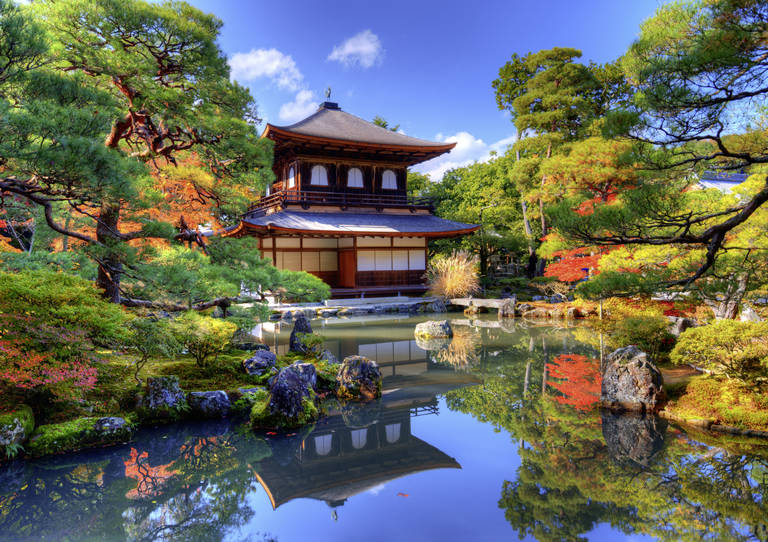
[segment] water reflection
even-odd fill
[[[615,539],[624,535],[648,535],[662,539],[768,540],[768,452],[765,445],[685,433],[655,418],[617,416],[594,409],[599,388],[600,338],[584,328],[529,327],[487,319],[453,321],[458,343],[425,350],[413,340],[413,327],[419,319],[314,323],[338,357],[366,352],[381,359],[385,374],[383,399],[370,404],[328,404],[327,415],[312,426],[288,435],[256,434],[235,422],[200,423],[143,430],[130,445],[40,461],[0,465],[0,540],[266,540],[284,539],[347,540],[375,530],[379,539],[420,540],[510,539],[518,534],[541,540]],[[264,336],[280,349],[287,343],[288,328]],[[389,497],[376,497],[384,487]],[[395,518],[372,523],[372,518]]]

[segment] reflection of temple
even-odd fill
[[[377,362],[384,378],[384,390],[433,384],[446,385],[446,384],[463,385],[480,382],[467,375],[456,374],[451,370],[431,362],[428,352],[419,347],[414,338],[414,321],[390,317],[372,317],[349,320],[333,319],[313,322],[314,331],[324,338],[324,346],[340,360],[349,355],[362,355]],[[289,347],[289,335],[293,324],[275,323],[270,322],[261,325],[253,332],[258,336],[278,355],[287,354]]]
[[[308,498],[325,501],[332,507],[341,506],[348,498],[397,478],[423,471],[441,468],[461,468],[455,459],[411,434],[411,417],[424,413],[431,414],[436,407],[436,400],[432,396],[432,400],[410,408],[387,408],[384,401],[375,405],[367,405],[351,412],[336,412],[320,421],[311,433],[302,440],[289,464],[276,455],[259,463],[256,476],[266,492],[274,509],[295,498]]]

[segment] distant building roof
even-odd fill
[[[336,103],[325,102],[314,114],[294,124],[286,126],[277,126],[268,124],[262,137],[269,137],[271,131],[280,131],[303,136],[371,144],[402,147],[432,147],[450,149],[454,147],[456,143],[441,143],[416,138],[384,128],[341,110]]]
[[[461,223],[425,214],[394,214],[372,213],[318,212],[291,210],[283,210],[272,214],[260,216],[246,216],[242,222],[248,229],[281,230],[287,232],[339,235],[349,234],[383,236],[401,235],[408,236],[449,237],[470,233],[478,229],[478,225]]]
[[[734,187],[746,180],[749,174],[740,172],[736,173],[711,171],[706,171],[701,176],[698,184],[705,188],[715,188],[725,193],[730,193]]]

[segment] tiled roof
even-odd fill
[[[284,210],[269,215],[245,217],[243,223],[253,226],[272,227],[283,229],[310,231],[333,234],[358,233],[387,235],[398,234],[438,233],[446,235],[476,230],[479,226],[457,222],[425,214],[397,214],[330,212],[309,212],[289,210]]]
[[[337,108],[322,106],[317,112],[306,118],[294,124],[286,126],[273,126],[280,130],[301,135],[374,144],[421,147],[444,147],[450,144],[419,139],[386,129]],[[268,124],[267,133],[270,129]]]

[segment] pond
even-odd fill
[[[131,444],[31,462],[18,461],[0,467],[0,541],[39,540],[339,541],[344,540],[515,540],[646,540],[659,539],[768,540],[768,445],[687,433],[658,419],[602,414],[593,407],[599,388],[601,337],[586,328],[525,327],[522,323],[485,317],[471,321],[450,314],[456,335],[447,349],[426,351],[413,338],[414,324],[427,318],[372,317],[363,319],[314,321],[313,326],[337,357],[360,353],[378,361],[384,376],[384,397],[375,403],[334,407],[314,426],[289,434],[255,433],[235,421],[192,423],[142,430]],[[290,326],[269,323],[257,331],[279,353],[286,349]]]

